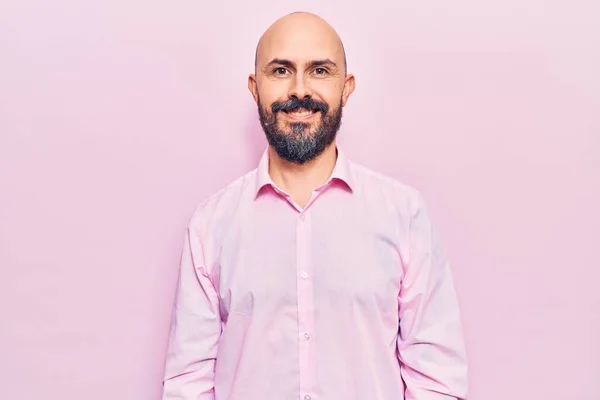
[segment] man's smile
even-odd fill
[[[318,110],[309,110],[301,108],[302,109],[298,109],[291,111],[283,111],[283,112],[289,119],[296,120],[307,120],[311,118],[316,114],[317,114]]]

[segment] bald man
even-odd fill
[[[343,109],[354,89],[356,79],[348,73],[343,46],[335,30],[319,17],[308,13],[294,13],[277,20],[262,36],[257,47],[255,73],[249,76],[248,87],[257,104],[259,118],[269,144],[256,168],[201,202],[194,212],[186,232],[166,360],[163,400],[432,400],[465,399],[467,394],[467,366],[458,304],[450,268],[421,195],[415,189],[351,161],[335,142]]]

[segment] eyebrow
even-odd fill
[[[337,69],[337,64],[329,59],[321,59],[319,60],[314,60],[306,63],[307,68],[311,68],[329,65]],[[287,67],[294,68],[296,64],[290,60],[284,59],[275,58],[269,62],[266,66],[267,67],[275,65],[279,65]]]

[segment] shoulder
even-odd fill
[[[373,169],[357,162],[350,161],[350,167],[358,189],[364,197],[376,203],[382,202],[388,205],[392,206],[403,214],[407,213],[411,215],[426,207],[422,193],[416,188],[400,179]]]
[[[254,188],[257,170],[253,169],[235,179],[207,197],[201,200],[196,206],[189,221],[189,228],[195,231],[199,236],[203,236],[208,230],[222,230],[226,229],[242,202]]]

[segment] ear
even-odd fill
[[[353,75],[351,74],[347,74],[345,78],[344,86],[342,96],[342,101],[340,105],[345,106],[347,102],[349,97],[353,92],[355,88],[355,79]]]
[[[258,103],[258,91],[256,77],[254,74],[250,74],[248,78],[248,88],[252,95],[256,103]]]

